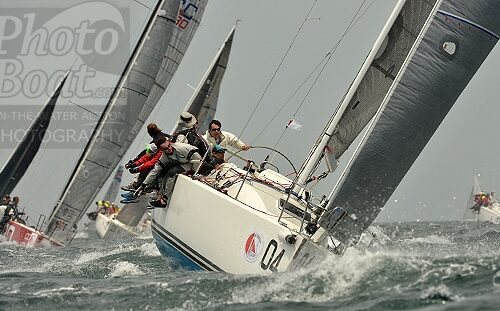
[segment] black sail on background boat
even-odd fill
[[[45,133],[50,124],[51,119],[55,108],[56,103],[66,80],[69,72],[67,72],[44,106],[31,125],[26,131],[25,134],[17,146],[0,172],[0,192],[2,197],[12,192],[27,170],[37,153],[43,141]]]

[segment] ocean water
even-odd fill
[[[186,271],[174,268],[168,258],[162,257],[151,238],[136,238],[101,240],[91,231],[64,248],[27,248],[9,243],[0,243],[0,310],[500,310],[500,225],[452,222],[431,223],[425,222],[379,224],[377,242],[366,251],[348,251],[344,256],[328,258],[323,264],[305,270],[275,274],[270,276],[234,275],[223,273]]]

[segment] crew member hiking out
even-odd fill
[[[197,120],[191,113],[187,112],[182,112],[179,118],[178,125],[183,128],[172,136],[171,141],[175,143],[179,142],[189,144],[198,148],[198,153],[203,157],[206,153],[208,149],[208,144],[204,138],[198,133],[198,124]]]
[[[152,207],[166,207],[168,196],[171,194],[177,174],[182,173],[193,172],[197,170],[201,163],[201,158],[197,148],[189,144],[183,143],[174,143],[167,141],[160,146],[163,152],[163,153],[153,170],[149,173],[144,182],[135,193],[136,197],[137,197],[150,190],[157,181],[160,185],[160,189],[157,200],[149,202]]]

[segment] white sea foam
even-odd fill
[[[118,262],[114,267],[109,275],[109,277],[114,277],[131,276],[144,275],[144,274],[137,265],[126,261],[121,261],[123,262]]]
[[[72,287],[59,287],[61,288],[56,288],[45,290],[38,291],[33,293],[34,296],[41,297],[48,297],[59,296],[66,293],[70,292],[74,292],[78,290],[80,290],[79,289]]]
[[[88,239],[89,235],[88,232],[84,231],[80,231],[82,232],[79,232],[75,235],[74,239]]]
[[[158,249],[155,243],[148,243],[141,245],[140,249],[143,255],[145,256],[154,257],[161,256],[161,254]]]
[[[428,244],[448,244],[446,245],[456,244],[451,241],[445,237],[441,236],[433,235],[428,235],[430,236],[414,238],[403,240],[400,242],[407,244],[415,244],[419,243]]]
[[[126,252],[131,252],[141,247],[136,245],[132,245],[124,247],[123,245],[122,245],[117,246],[117,247],[107,251],[99,250],[88,252],[81,255],[75,262],[75,264],[79,265],[88,263],[89,262],[97,260],[101,258]]]

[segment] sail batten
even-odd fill
[[[500,4],[492,0],[482,1],[480,5],[469,1],[446,0],[437,2],[428,22],[415,46],[406,66],[398,75],[390,95],[385,101],[341,177],[331,197],[327,211],[320,220],[320,224],[332,235],[342,242],[349,244],[357,242],[361,234],[375,219],[398,185],[441,123],[446,115],[498,40],[489,33],[478,27],[465,27],[442,14],[437,14],[438,10],[444,10],[448,7],[453,7],[464,14],[464,17],[480,25],[500,15]],[[335,226],[330,223],[329,212],[338,205],[348,211],[349,215]],[[490,10],[472,10],[476,7],[489,7]],[[500,30],[499,25],[493,31]]]
[[[176,59],[176,64],[171,64],[166,57],[176,43],[177,37],[187,36],[191,39],[199,24],[187,19],[184,15],[185,8],[180,6],[181,0],[160,0],[157,4],[120,80],[119,85],[106,107],[91,138],[50,218],[45,232],[54,239],[64,244],[69,243],[75,234],[74,228],[132,143],[144,124],[142,120],[146,120],[158,102],[163,92],[156,89],[157,83],[162,83],[166,87],[171,80],[165,81],[163,76],[166,72],[173,75],[183,55]],[[193,7],[199,7],[196,14],[202,14],[207,0],[197,0],[184,4]],[[185,20],[184,29],[180,29],[176,24],[176,20]],[[125,116],[124,119],[113,120],[107,117],[111,115]],[[190,41],[190,39],[179,49],[185,51]]]

